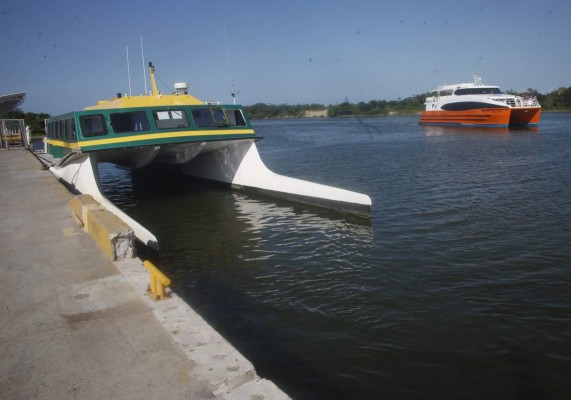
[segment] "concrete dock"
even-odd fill
[[[168,300],[154,302],[145,295],[149,275],[138,258],[113,262],[105,256],[89,235],[80,228],[72,217],[68,201],[74,196],[28,151],[23,149],[0,150],[0,270],[2,287],[0,291],[0,399],[253,399],[289,399],[273,382],[258,377],[252,364],[246,359],[174,293]]]

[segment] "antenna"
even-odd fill
[[[145,95],[149,94],[148,93],[146,77],[146,69],[144,55],[143,44],[143,40],[142,35],[140,35],[141,53],[142,61],[143,73],[144,77]]]
[[[232,72],[230,60],[228,43],[227,38],[226,28],[224,25],[224,33],[226,48],[226,52],[228,65],[229,75],[231,83],[232,91],[231,90],[231,95],[233,99],[233,104],[236,104],[236,95],[240,92],[236,90],[235,90],[232,76]]]
[[[127,64],[128,80],[129,92],[129,96],[131,96],[131,82],[130,73],[129,56],[128,47],[126,44],[126,58]]]
[[[233,99],[233,103],[235,106],[236,102],[236,98],[235,98],[238,93],[239,95],[239,91],[238,91],[234,89],[234,85],[232,85],[232,88],[231,95]]]

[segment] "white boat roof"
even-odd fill
[[[474,87],[483,88],[499,88],[499,86],[491,85],[486,85],[480,84],[478,85],[474,83],[460,83],[456,84],[438,86],[436,91],[449,90],[454,90],[462,88],[476,88]]]
[[[483,88],[499,88],[499,86],[491,85],[483,85],[481,77],[474,73],[474,82],[469,83],[447,84],[437,87],[436,91],[450,90],[454,90],[462,88],[476,88],[474,87]]]

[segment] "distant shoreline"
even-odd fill
[[[297,116],[278,116],[274,117],[252,118],[248,118],[251,120],[259,120],[282,119],[307,119],[311,118],[316,119],[327,118],[334,119],[345,118],[358,117],[360,118],[373,117],[405,116],[418,115],[421,113],[419,111],[411,112],[400,112],[392,111],[387,113],[370,115],[372,114],[358,114],[335,116],[328,116],[325,109],[323,113],[319,112],[309,113],[307,111],[305,115]]]
[[[372,114],[359,114],[349,115],[335,116],[331,117],[327,115],[327,110],[320,110],[316,111],[306,111],[305,115],[299,116],[281,116],[275,117],[253,118],[248,119],[256,121],[263,120],[292,119],[307,119],[312,118],[316,119],[327,118],[331,119],[346,118],[358,117],[359,118],[380,117],[399,116],[408,116],[419,115],[421,111],[402,112],[396,111],[392,111],[387,113],[370,115]],[[547,113],[571,113],[571,109],[567,110],[542,110],[542,114]]]

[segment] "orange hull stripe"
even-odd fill
[[[443,110],[433,111],[427,111],[421,112],[420,121],[422,123],[468,124],[473,125],[502,125],[507,126],[511,124],[538,124],[541,112],[541,108],[527,108],[523,109],[479,109],[460,111],[447,111]]]

